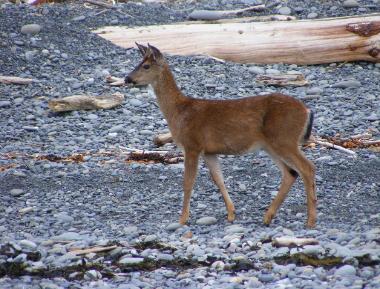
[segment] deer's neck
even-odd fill
[[[183,102],[187,99],[180,90],[177,85],[173,75],[169,68],[170,67],[165,67],[165,69],[158,80],[152,84],[159,106],[165,118],[168,122],[169,126],[176,121],[174,119],[179,106]]]

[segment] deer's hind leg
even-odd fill
[[[283,176],[279,191],[269,208],[264,218],[264,222],[268,224],[273,216],[285,198],[291,186],[294,182],[298,173],[301,176],[303,181],[307,197],[307,210],[308,214],[307,223],[307,227],[311,228],[315,227],[317,214],[316,209],[316,204],[317,200],[315,192],[315,168],[312,162],[309,161],[300,150],[297,145],[292,146],[283,146],[273,147],[267,151],[271,154],[275,161],[280,160],[278,164],[282,171]]]
[[[269,225],[276,214],[277,211],[287,196],[288,193],[298,176],[298,173],[287,165],[281,160],[273,157],[276,164],[280,169],[282,174],[282,178],[280,186],[278,192],[276,196],[268,208],[264,216],[264,224]]]
[[[220,191],[224,200],[227,211],[227,219],[231,222],[235,220],[235,208],[233,203],[229,195],[225,186],[222,171],[219,162],[218,157],[215,155],[206,154],[204,155],[203,156],[204,160],[210,172],[212,178],[215,184],[216,184]]]

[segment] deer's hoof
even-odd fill
[[[229,222],[233,222],[235,219],[235,214],[233,211],[232,213],[228,213],[227,219]]]
[[[264,214],[264,219],[263,221],[265,225],[269,226],[273,218],[273,214],[268,211],[267,211],[265,215]]]

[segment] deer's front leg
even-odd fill
[[[191,195],[195,180],[198,168],[199,152],[185,151],[185,168],[183,184],[184,195],[183,202],[182,213],[180,218],[179,223],[183,225],[188,221],[190,212],[190,203]]]

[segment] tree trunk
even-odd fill
[[[316,64],[347,61],[357,61],[361,60],[375,62],[380,62],[380,14],[372,14],[363,16],[281,22],[228,23],[208,24],[193,22],[178,24],[129,28],[116,26],[100,28],[94,32],[117,45],[127,48],[135,47],[135,42],[149,43],[158,47],[161,51],[172,54],[187,55],[201,54],[241,63],[279,63],[304,64]]]

